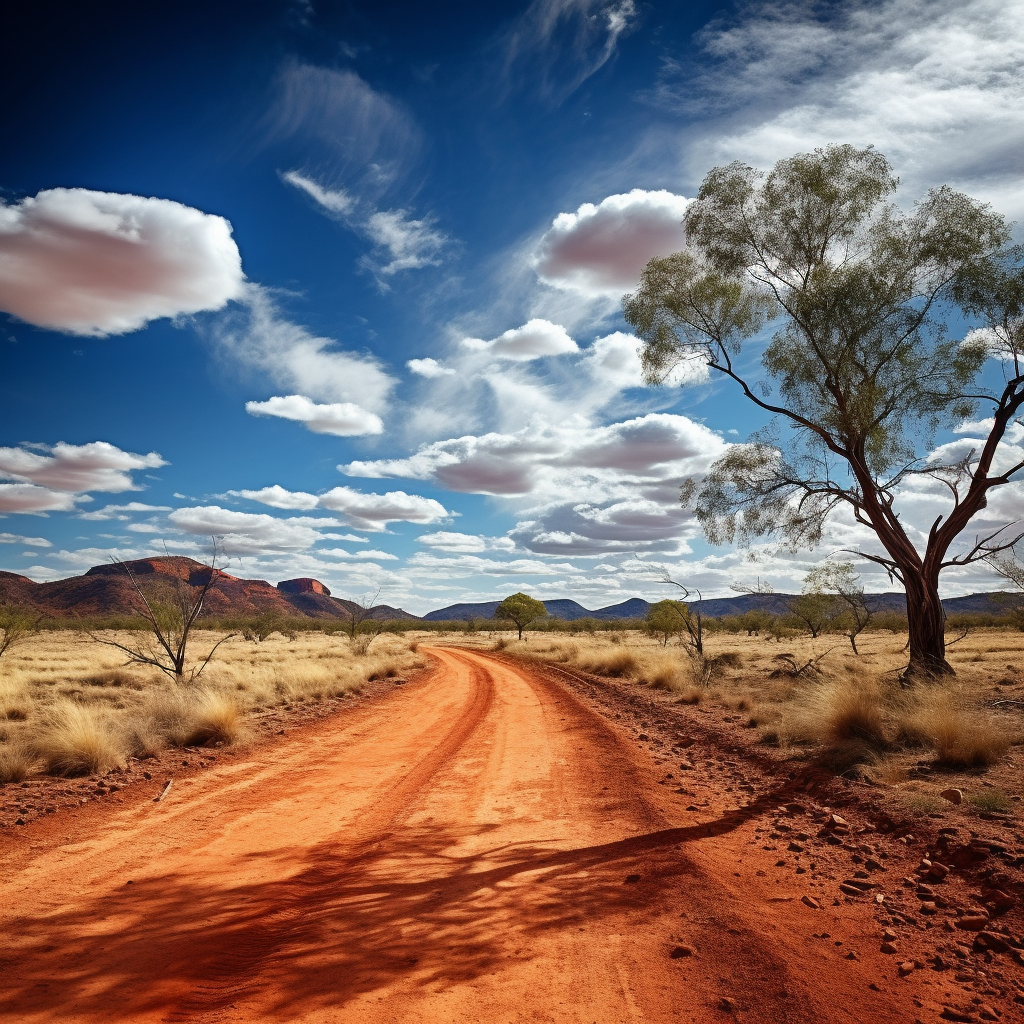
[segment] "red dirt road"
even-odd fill
[[[815,911],[780,897],[755,870],[776,855],[752,851],[742,818],[694,824],[682,798],[656,785],[657,765],[620,730],[543,673],[467,651],[432,649],[438,668],[383,700],[344,712],[188,779],[178,780],[163,804],[142,795],[75,822],[60,816],[27,827],[19,850],[8,840],[0,982],[0,1014],[19,1024],[170,1021],[265,1022],[441,1022],[625,1024],[629,1022],[914,1022],[911,984],[883,994],[867,986],[892,969],[879,953],[849,962],[810,934],[824,928],[874,944],[870,910]],[[670,956],[681,945],[693,955]]]

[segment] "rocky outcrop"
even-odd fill
[[[314,594],[330,596],[330,590],[319,581],[312,578],[297,578],[279,582],[277,586],[278,590],[290,594]]]

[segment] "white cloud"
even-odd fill
[[[597,427],[580,424],[556,426],[537,422],[513,434],[492,433],[451,439],[422,446],[417,453],[405,459],[354,462],[338,468],[350,476],[375,477],[400,477],[434,481],[450,490],[501,495],[541,494],[553,499],[571,492],[582,496],[589,477],[602,491],[619,481],[628,490],[640,483],[651,485],[696,471],[721,454],[726,446],[720,437],[705,427],[679,415],[655,413],[620,423]]]
[[[642,269],[651,258],[679,251],[685,247],[685,232],[681,223],[690,200],[665,190],[653,191],[634,189],[628,193],[609,196],[596,205],[586,202],[573,213],[560,213],[540,241],[533,259],[535,269],[543,281],[556,287],[574,290],[589,296],[617,296],[637,286]]]
[[[75,509],[75,502],[82,499],[66,492],[59,492],[29,484],[20,484],[0,483],[0,512],[25,513],[36,513],[40,514],[50,511],[69,511]]]
[[[448,512],[437,500],[401,491],[394,491],[384,494],[368,493],[349,487],[336,487],[320,495],[288,491],[278,484],[258,490],[228,491],[228,495],[241,497],[278,508],[301,509],[321,508],[340,513],[345,516],[350,526],[367,531],[378,532],[385,530],[388,523],[402,521],[424,524],[442,521],[457,513]],[[365,538],[349,535],[329,534],[330,539],[365,542]]]
[[[1018,4],[992,0],[885,0],[847,5],[765,4],[748,7],[738,20],[704,34],[705,48],[715,64],[703,80],[695,80],[691,60],[671,67],[660,92],[665,103],[687,106],[715,103],[730,120],[711,124],[702,143],[687,139],[687,155],[695,172],[701,175],[714,164],[738,158],[764,168],[780,158],[834,141],[873,144],[895,162],[909,198],[940,182],[954,183],[1015,218],[1024,213],[1024,189],[1018,159],[1024,144],[1024,21]]]
[[[233,490],[226,492],[230,496],[236,496],[261,503],[275,508],[299,510],[309,510],[317,507],[318,499],[315,495],[304,492],[292,492],[276,484],[257,490]]]
[[[165,532],[161,526],[153,523],[131,523],[125,528],[129,531],[140,533],[158,534]]]
[[[416,576],[415,570],[429,574],[442,574],[448,578],[471,575],[539,575],[544,576],[569,574],[578,575],[584,571],[569,563],[557,563],[528,559],[504,560],[488,559],[468,554],[452,557],[441,556],[425,552],[418,552],[410,558],[408,564],[412,574]]]
[[[158,506],[137,502],[130,502],[123,505],[108,505],[101,509],[81,514],[77,517],[82,520],[95,521],[101,521],[114,519],[126,521],[130,517],[124,513],[144,512],[171,511],[171,506]]]
[[[358,461],[340,468],[351,476],[408,478],[429,481],[454,491],[492,495],[504,498],[524,516],[510,536],[520,546],[542,554],[573,554],[587,558],[606,552],[647,549],[680,553],[686,549],[686,539],[697,533],[691,515],[679,507],[678,491],[683,478],[703,475],[709,464],[726,450],[721,436],[681,415],[654,413],[608,426],[594,426],[579,422],[553,426],[538,421],[515,433],[471,435],[425,445],[407,459]],[[472,539],[448,550],[470,550]]]
[[[320,539],[319,529],[326,525],[337,525],[336,521],[303,517],[280,519],[267,514],[242,512],[214,506],[199,506],[177,509],[167,517],[176,529],[193,535],[217,538],[227,555],[259,554],[266,552],[297,552],[307,550]]]
[[[420,376],[428,378],[436,378],[455,375],[457,372],[454,368],[444,367],[436,359],[429,358],[412,359],[407,361],[406,365],[411,372]]]
[[[543,319],[533,319],[521,327],[509,330],[490,341],[473,338],[464,338],[462,342],[464,347],[475,352],[484,352],[493,357],[524,362],[544,357],[578,352],[578,346],[562,327]]]
[[[393,561],[399,559],[396,555],[376,549],[369,549],[353,553],[339,548],[326,549],[322,548],[317,551],[317,556],[335,558],[345,560],[384,560]]]
[[[289,152],[295,152],[295,143],[304,144],[311,149],[317,164],[330,167],[333,176],[352,184],[353,190],[360,195],[383,191],[415,157],[421,145],[421,133],[410,116],[398,102],[369,86],[358,74],[289,61],[279,74],[277,98],[265,121],[266,143],[271,144],[289,140]],[[308,176],[297,175],[309,183]]]
[[[30,545],[36,547],[53,547],[50,541],[41,537],[29,537],[6,532],[0,532],[0,544],[21,544]]]
[[[315,402],[356,404],[372,413],[378,413],[384,409],[389,394],[396,382],[375,357],[335,349],[332,339],[316,336],[284,318],[268,291],[258,286],[248,285],[245,291],[243,308],[223,317],[215,329],[215,336],[225,353],[243,365],[269,374],[278,384]]]
[[[284,173],[281,177],[288,183],[306,192],[317,204],[330,213],[341,216],[345,216],[353,212],[358,201],[343,189],[329,189],[322,186],[314,180],[293,169]]]
[[[513,23],[501,39],[505,53],[504,81],[507,90],[517,83],[527,83],[553,102],[560,103],[609,61],[615,53],[620,38],[636,24],[637,14],[634,0],[534,0]]]
[[[515,550],[515,542],[507,537],[492,537],[454,532],[437,531],[439,532],[423,534],[416,538],[417,542],[436,550],[455,553],[478,553],[490,550],[511,552]]]
[[[7,206],[0,203],[0,308],[36,326],[78,335],[103,336],[137,330],[153,319],[220,308],[241,294],[244,279],[240,256],[227,220],[168,200],[74,188],[54,188]]]
[[[319,496],[318,507],[340,512],[357,528],[369,531],[383,531],[388,523],[401,521],[426,524],[444,520],[453,515],[434,499],[399,491],[394,491],[381,494],[362,492],[353,488],[341,486],[334,488]]]
[[[408,210],[397,209],[386,211],[376,211],[367,218],[363,229],[379,251],[385,255],[386,261],[367,258],[364,263],[377,274],[391,276],[400,271],[440,265],[442,251],[449,242],[447,236],[434,228],[435,220],[431,218],[414,219]]]
[[[250,401],[246,403],[246,410],[250,415],[279,417],[304,423],[311,432],[341,436],[353,436],[383,433],[383,424],[380,417],[352,403],[317,404],[302,395],[274,396],[263,402]]]
[[[356,198],[344,189],[329,189],[308,176],[296,171],[289,171],[282,176],[286,182],[303,191],[314,200],[322,211],[368,239],[374,245],[374,254],[363,258],[362,265],[380,277],[389,277],[401,271],[441,265],[443,252],[451,240],[435,227],[436,221],[431,217],[417,219],[406,209],[380,210],[367,199]]]
[[[61,442],[52,446],[13,447],[0,448],[0,479],[11,480],[16,483],[0,483],[0,511],[32,513],[51,511],[68,511],[74,509],[76,501],[92,500],[74,493],[89,491],[121,492],[140,489],[130,475],[132,470],[161,467],[167,464],[156,452],[143,455],[126,452],[106,442],[94,442],[78,446]]]

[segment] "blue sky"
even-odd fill
[[[929,186],[949,181],[1019,220],[1024,213],[1024,3],[980,0],[775,5],[568,0],[481,4],[277,2],[26,6],[6,16],[0,71],[6,81],[0,174],[0,403],[0,567],[41,580],[73,575],[103,560],[167,551],[199,556],[219,536],[232,572],[272,580],[311,574],[345,597],[375,593],[414,612],[521,590],[601,606],[633,596],[664,597],[659,567],[713,595],[755,575],[792,589],[815,560],[851,543],[871,544],[841,521],[820,551],[792,556],[709,548],[677,500],[679,482],[762,424],[732,391],[690,367],[679,387],[644,389],[620,302],[647,258],[681,248],[680,219],[706,170],[734,158],[760,166],[827,142],[873,143],[893,160],[908,204]],[[946,578],[949,594],[987,588],[992,582],[979,569]],[[941,497],[918,493],[908,515],[926,524]],[[1014,517],[1022,499],[1009,489],[992,514]]]

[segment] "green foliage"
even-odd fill
[[[907,585],[911,659],[926,672],[947,671],[942,642],[937,580],[950,548],[987,503],[986,492],[1024,469],[1024,464],[991,473],[996,445],[1024,405],[1024,247],[1009,247],[1010,226],[986,205],[945,186],[931,190],[906,212],[891,202],[898,183],[886,158],[871,148],[835,145],[779,161],[767,175],[738,162],[711,170],[686,214],[687,252],[649,261],[636,292],[624,298],[625,317],[642,339],[645,376],[652,383],[668,381],[679,366],[700,361],[738,385],[745,398],[776,418],[770,427],[724,453],[701,482],[689,481],[681,491],[712,543],[747,543],[767,536],[794,550],[818,544],[828,517],[841,505],[877,534],[886,553],[869,555]],[[910,472],[943,481],[953,492],[957,512],[936,523],[921,554],[892,506]],[[993,424],[988,442],[963,461],[921,460],[937,432],[974,415],[983,399]],[[756,382],[741,371],[741,345],[767,327],[774,331],[762,355],[764,378]],[[984,326],[962,341],[947,335],[946,320],[958,309]],[[1002,361],[1006,384],[989,393],[977,377],[990,357]],[[960,564],[981,559],[1006,542],[994,531],[957,559]]]
[[[524,628],[536,619],[547,616],[546,608],[543,603],[520,592],[505,598],[495,611],[493,616],[496,620],[513,622],[517,628],[521,640]]]
[[[689,610],[684,602],[673,600],[662,600],[650,606],[644,622],[644,629],[647,634],[661,640],[663,647],[673,638],[684,634],[689,635]]]

